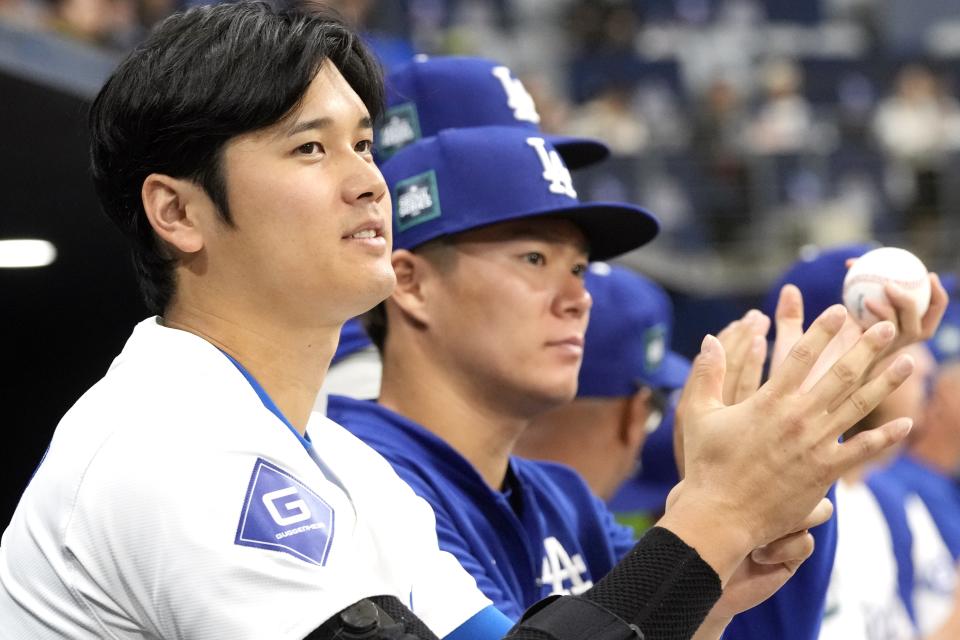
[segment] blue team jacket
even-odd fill
[[[470,463],[440,438],[411,421],[373,402],[330,396],[327,415],[382,454],[409,485],[435,509],[440,547],[454,554],[498,609],[517,620],[526,608],[555,591],[577,593],[602,578],[635,543],[632,530],[616,523],[611,513],[573,470],[562,465],[511,457],[506,493],[490,489]],[[724,637],[729,640],[816,640],[836,546],[835,518],[828,523],[814,530],[818,550],[776,596],[734,620]]]

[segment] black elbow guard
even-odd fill
[[[542,600],[528,609],[522,618],[506,637],[507,640],[580,640],[587,638],[594,640],[644,640],[644,634],[636,625],[629,623],[595,602],[578,596],[563,596],[555,595]]]
[[[368,599],[361,600],[339,612],[307,636],[304,640],[438,640],[436,636],[404,605],[393,596],[375,596]]]

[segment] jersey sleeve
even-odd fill
[[[417,520],[417,530],[422,532],[416,541],[411,540],[411,544],[419,544],[421,548],[417,552],[423,559],[421,566],[415,568],[413,575],[414,580],[410,596],[410,608],[442,639],[465,625],[471,635],[459,635],[455,637],[469,637],[478,640],[498,640],[505,633],[500,622],[507,619],[499,610],[494,614],[489,612],[473,621],[474,617],[490,605],[489,594],[478,587],[477,575],[432,532],[439,532],[435,511],[428,502],[411,487],[403,486],[409,495],[404,496],[415,512],[409,515]]]
[[[126,447],[106,447],[87,471],[66,529],[65,540],[72,567],[72,593],[108,629],[139,626],[152,636],[175,640],[213,640],[217,638],[299,640],[337,612],[359,599],[351,583],[343,583],[344,572],[333,559],[322,566],[317,557],[311,559],[237,543],[238,527],[255,457],[239,454],[186,455],[157,448],[150,456],[125,456]],[[287,517],[294,518],[298,511],[290,510]]]
[[[458,563],[475,581],[477,588],[493,602],[493,606],[510,620],[515,621],[520,618],[524,610],[510,594],[504,592],[490,576],[487,566],[488,560],[481,557],[461,533],[456,520],[443,506],[444,502],[433,487],[418,474],[404,465],[396,465],[397,473],[411,488],[419,496],[432,507],[435,519],[435,527],[439,547],[451,555]]]
[[[818,637],[837,546],[837,513],[829,521],[810,530],[815,540],[815,551],[800,567],[791,579],[769,599],[757,606],[734,617],[723,637],[727,640],[752,640],[756,638],[776,638],[780,640],[814,640]],[[836,507],[835,488],[831,488],[827,496]]]

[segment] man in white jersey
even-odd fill
[[[156,316],[140,323],[108,373],[65,414],[0,543],[0,639],[293,639],[334,638],[343,629],[372,630],[366,637],[500,638],[509,626],[452,557],[438,550],[431,513],[375,454],[330,421],[310,415],[344,320],[369,310],[392,291],[389,195],[371,156],[372,122],[381,111],[382,89],[375,61],[339,19],[245,2],[196,8],[168,19],[120,65],[93,104],[90,122],[94,181],[105,210],[129,238],[145,299]],[[687,476],[667,514],[608,575],[580,597],[560,597],[530,609],[510,638],[640,638],[652,614],[671,622],[646,640],[681,640],[691,636],[749,552],[787,533],[816,505],[834,478],[859,460],[905,437],[910,422],[894,421],[844,446],[835,435],[898,386],[913,366],[904,358],[871,383],[829,379],[804,398],[798,388],[815,358],[841,326],[843,310],[825,314],[797,344],[789,366],[749,400],[727,407],[722,401],[724,353],[712,337],[694,366],[685,427]],[[892,338],[892,328],[867,333],[837,366],[862,372]],[[856,399],[827,412],[834,400],[850,392]],[[763,417],[763,428],[742,432]]]

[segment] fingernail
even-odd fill
[[[754,336],[751,346],[751,350],[754,355],[759,354],[763,348],[764,340],[761,336]]]
[[[716,338],[710,334],[707,334],[704,338],[701,345],[701,353],[705,355],[711,354],[715,349]]]
[[[896,435],[901,437],[905,437],[909,433],[913,426],[913,420],[909,418],[900,418],[896,423],[894,429]]]
[[[894,336],[895,330],[893,324],[887,321],[882,321],[884,322],[879,323],[877,331],[880,337],[884,339],[889,339]]]
[[[835,305],[828,310],[829,315],[827,317],[831,324],[835,326],[842,323],[845,319],[846,313],[846,309],[841,305]]]
[[[894,365],[894,372],[901,376],[907,376],[911,374],[914,368],[914,362],[911,356],[907,355],[900,355],[897,359]]]

